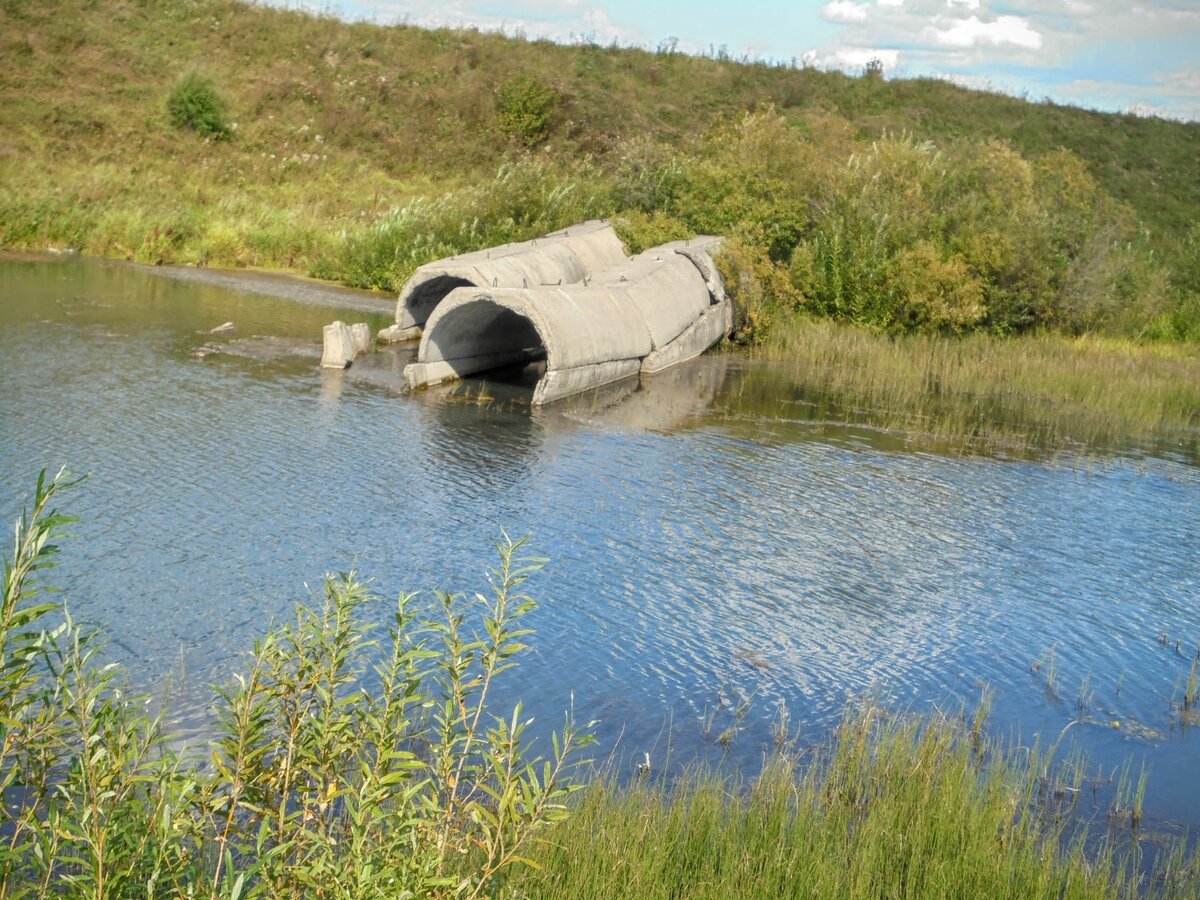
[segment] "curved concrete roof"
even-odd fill
[[[420,267],[403,287],[397,303],[396,326],[402,337],[416,337],[440,302],[454,289],[464,287],[489,288],[519,288],[578,283],[598,272],[617,266],[627,260],[622,243],[606,220],[593,220],[529,241],[509,244],[433,262]]]
[[[436,308],[426,325],[415,362],[405,369],[405,380],[414,388],[509,364],[543,358],[547,369],[534,391],[533,404],[541,404],[643,371],[654,372],[695,356],[728,334],[732,324],[731,310],[711,261],[720,239],[709,238],[659,247],[626,261],[624,265],[597,274],[589,283],[517,288],[460,287],[452,290]]]

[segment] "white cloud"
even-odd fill
[[[480,30],[522,34],[531,38],[546,38],[565,42],[582,38],[605,43],[642,44],[646,39],[645,35],[612,19],[606,8],[606,0],[522,0],[511,4],[512,15],[499,11],[496,3],[481,0],[376,0],[370,3],[371,18],[380,22],[399,22],[426,27],[476,28]],[[284,5],[290,0],[266,0],[277,5]]]
[[[821,15],[829,21],[841,23],[863,22],[867,19],[868,7],[865,3],[858,3],[851,0],[832,0],[821,8]]]
[[[1140,116],[1156,116],[1187,121],[1200,121],[1200,69],[1186,66],[1172,71],[1154,73],[1152,86],[1086,78],[1074,80],[1056,87],[1056,92],[1064,101],[1128,112]]]
[[[1000,16],[993,21],[986,22],[973,15],[968,18],[950,22],[936,20],[924,33],[930,36],[935,43],[944,46],[960,48],[972,47],[985,44],[998,47],[1008,45],[1029,49],[1039,49],[1043,42],[1041,34],[1034,30],[1025,19],[1015,16]]]
[[[898,7],[903,6],[904,0],[876,0],[877,6],[888,7]]]
[[[1185,66],[1172,71],[1156,73],[1155,79],[1164,89],[1170,93],[1182,95],[1191,95],[1200,100],[1200,67]]]
[[[896,68],[900,60],[900,52],[894,49],[862,47],[844,47],[826,51],[810,50],[801,57],[803,63],[809,66],[860,71],[869,63],[878,60],[887,71]]]
[[[952,8],[956,6],[962,6],[972,10],[978,10],[981,4],[981,0],[947,0],[946,5]]]

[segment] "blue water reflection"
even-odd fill
[[[994,688],[993,727],[1026,742],[1080,719],[1069,735],[1107,770],[1132,757],[1151,766],[1146,808],[1160,819],[1200,828],[1200,743],[1175,720],[1170,706],[1200,640],[1200,471],[1180,460],[1135,454],[1019,461],[902,451],[888,435],[827,423],[759,421],[738,402],[750,362],[727,356],[708,357],[643,384],[627,383],[536,412],[509,398],[504,387],[475,385],[408,396],[398,388],[407,350],[380,352],[343,374],[318,371],[316,336],[335,311],[88,263],[3,262],[0,266],[0,511],[11,522],[41,467],[89,471],[92,477],[68,502],[82,518],[57,574],[75,615],[100,623],[112,639],[110,653],[149,686],[173,674],[182,727],[203,728],[211,682],[235,672],[254,638],[318,586],[324,571],[352,567],[374,578],[385,598],[413,588],[482,589],[491,544],[501,531],[533,535],[533,547],[552,561],[528,586],[541,600],[534,651],[507,688],[548,728],[571,702],[582,717],[599,718],[602,747],[632,757],[753,765],[771,741],[771,721],[785,705],[803,741],[821,739],[849,699],[869,692],[901,706],[955,708]],[[229,319],[239,327],[212,356],[194,358],[209,329]],[[1094,695],[1082,713],[1077,702],[1085,677]]]

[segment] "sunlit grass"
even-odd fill
[[[904,327],[974,328],[984,290],[987,322],[1108,322],[1127,331],[1154,316],[1160,338],[1193,339],[1200,333],[1194,223],[1200,188],[1194,165],[1196,125],[1091,112],[972,91],[930,79],[886,80],[733,57],[716,47],[706,55],[600,45],[585,38],[572,47],[463,30],[384,27],[232,0],[165,0],[159,3],[68,0],[54,4],[7,4],[1,14],[0,65],[8,91],[0,108],[0,246],[37,250],[68,245],[89,254],[165,263],[290,268],[362,286],[396,289],[411,267],[429,257],[555,227],[574,215],[627,214],[657,227],[630,231],[636,243],[688,230],[733,234],[771,257],[821,309]],[[192,71],[216,91],[228,130],[218,141],[172,123],[167,104],[173,84]],[[544,175],[490,203],[497,172],[516,160],[544,163]],[[511,131],[512,96],[542,102],[534,132]],[[435,214],[404,217],[417,197]]]
[[[848,419],[975,449],[1022,451],[1067,448],[1097,449],[1156,442],[1193,457],[1200,446],[1200,352],[1186,344],[1144,345],[1121,339],[1049,335],[997,338],[982,334],[953,338],[925,335],[888,336],[841,323],[796,316],[777,323],[766,344],[754,352],[780,363],[764,372],[764,378],[779,378],[779,370],[796,385],[795,400],[811,395],[835,403]],[[799,415],[800,409],[788,409],[786,392],[760,413],[782,417]]]
[[[891,717],[875,707],[849,712],[832,741],[802,759],[777,757],[750,783],[711,773],[694,774],[674,784],[639,779],[626,786],[601,780],[588,787],[570,818],[552,828],[533,858],[538,867],[522,871],[518,891],[542,898],[911,897],[1062,897],[1193,896],[1200,883],[1196,862],[1181,848],[1163,850],[1154,876],[1143,881],[1127,841],[1140,816],[1145,777],[1124,779],[1116,795],[1113,830],[1089,835],[1069,812],[1079,792],[1065,787],[1074,770],[1037,751],[1011,752],[988,744],[975,725],[958,718]]]

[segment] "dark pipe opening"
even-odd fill
[[[533,322],[518,312],[482,297],[472,302],[456,306],[438,319],[427,335],[427,359],[442,359],[452,363],[460,360],[464,365],[463,374],[521,366],[547,358],[547,349]]]
[[[406,307],[416,323],[424,325],[432,314],[437,305],[453,290],[460,287],[472,287],[472,282],[462,278],[442,275],[418,285],[406,301]]]

